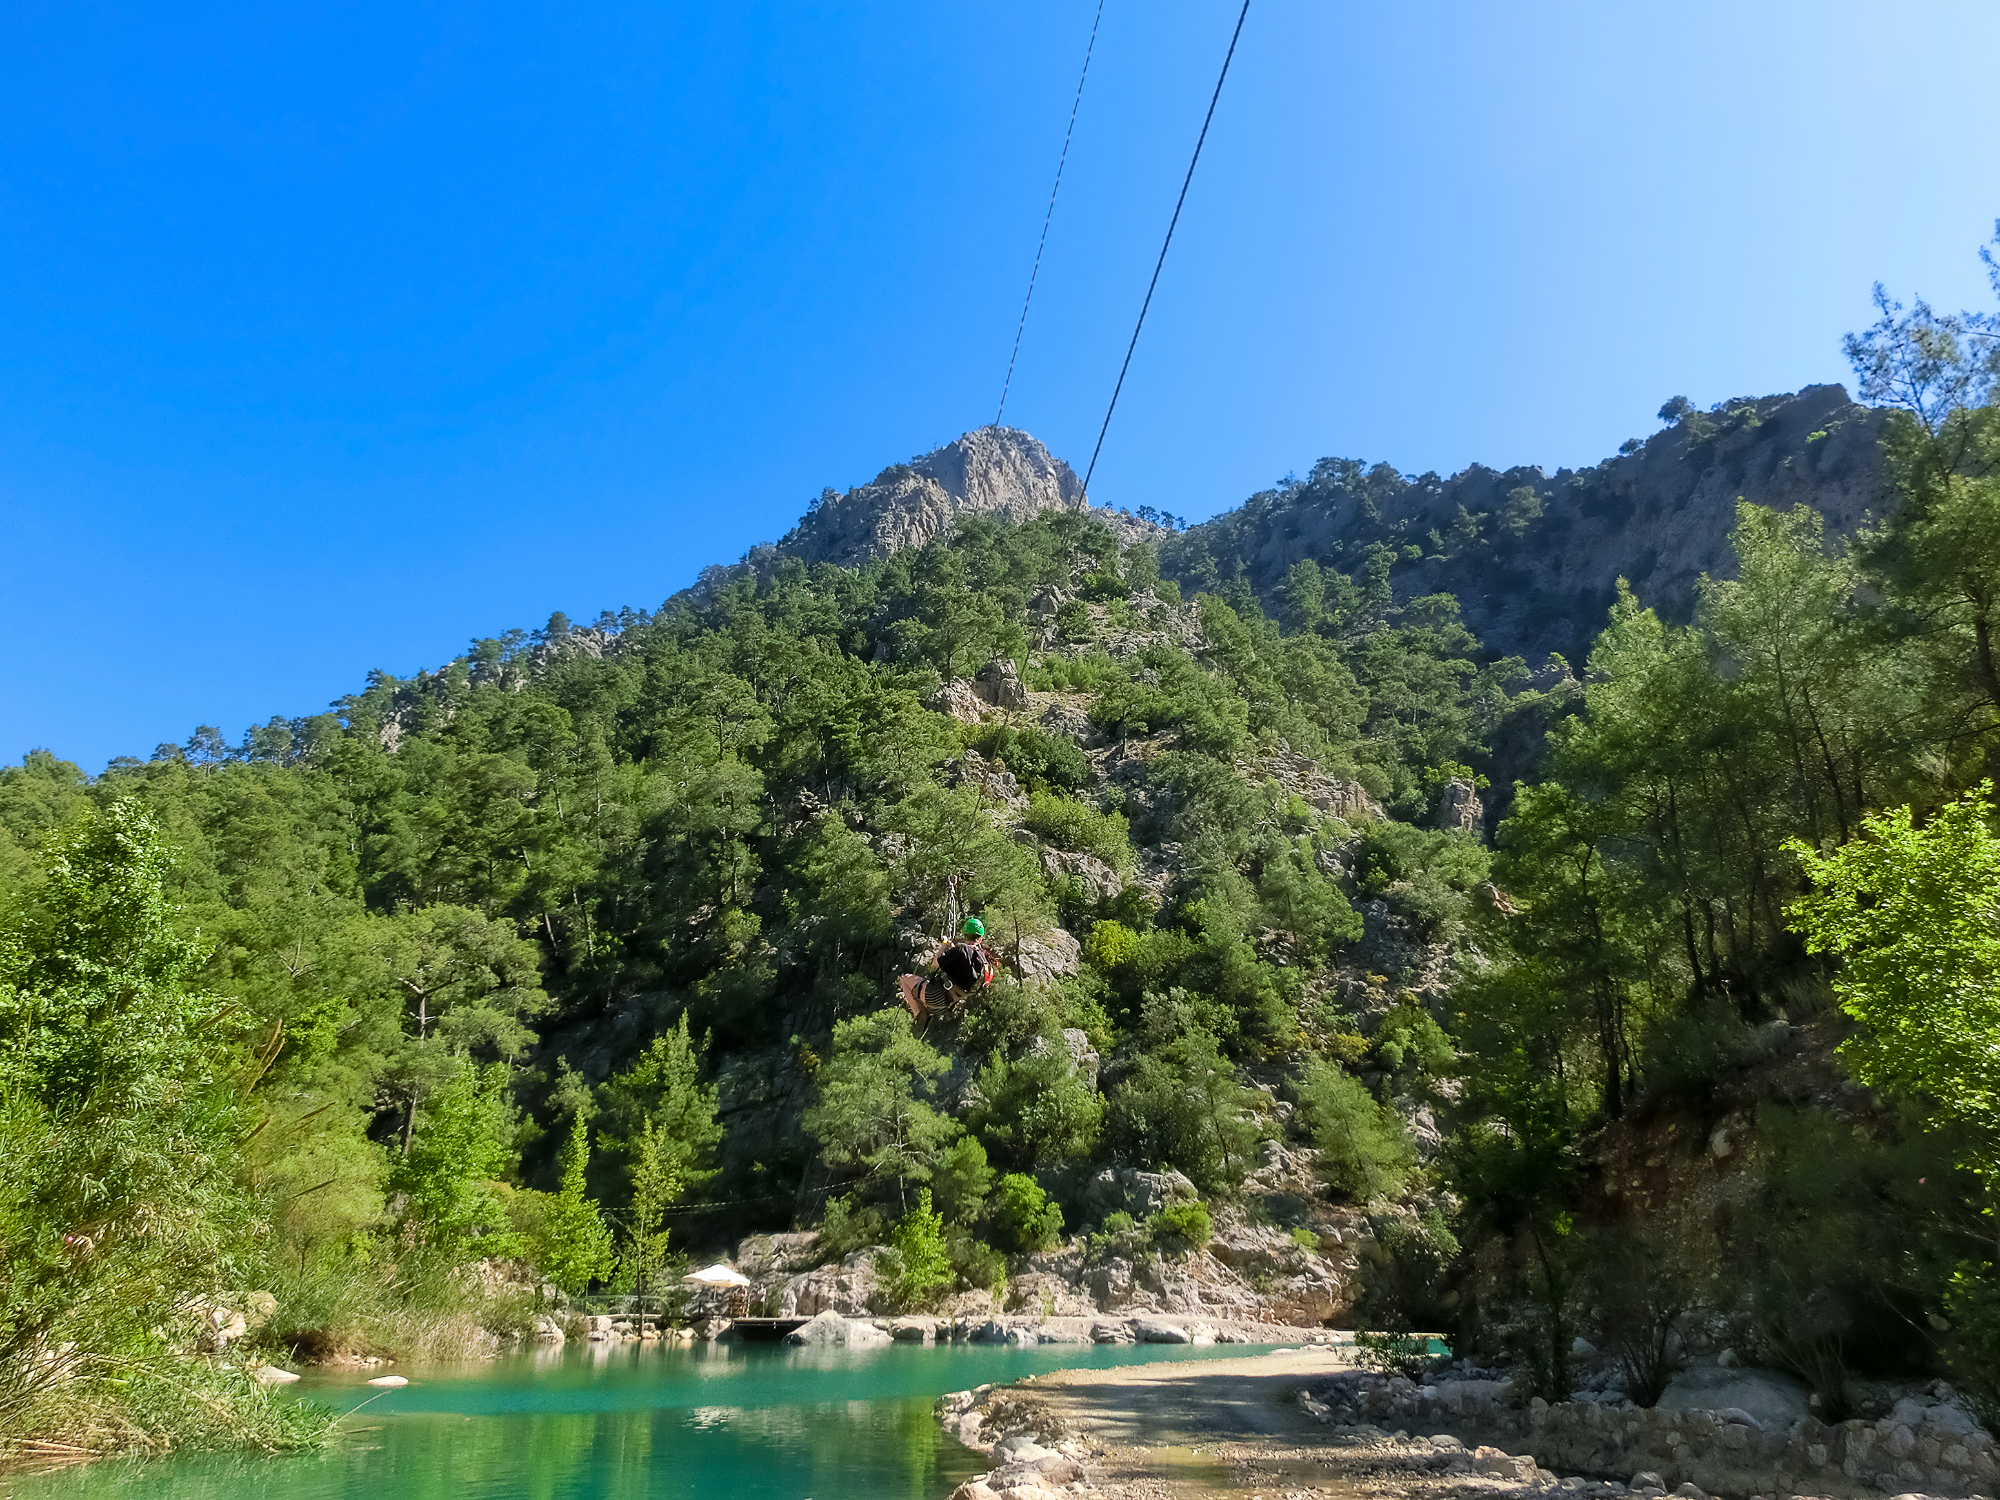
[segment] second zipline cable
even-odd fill
[[[1103,12],[1104,0],[1099,0],[1066,132],[1033,266],[1019,321],[994,425],[1000,426],[1032,298],[1072,137]]]
[[[1244,0],[1178,199],[1109,404],[1084,478],[1084,490],[1086,494],[1135,348],[1196,168],[1235,51],[1247,16],[1251,0]]]

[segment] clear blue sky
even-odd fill
[[[0,656],[0,760],[43,745],[92,769],[194,729],[317,711],[376,666],[403,676],[507,627],[660,602],[702,567],[783,532],[823,485],[847,486],[990,419],[1094,0],[845,3],[113,5],[8,4],[0,70],[0,493],[10,645]],[[1093,490],[1095,500],[1203,517],[1330,453],[1410,470],[1598,460],[1677,392],[1702,403],[1844,377],[1837,339],[1866,320],[1872,279],[1955,307],[1991,303],[1975,253],[2000,213],[2000,8],[1989,3],[1361,4],[1257,0]],[[1110,0],[1008,416],[1082,466],[1236,11],[1236,0]]]

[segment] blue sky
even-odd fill
[[[297,4],[281,7],[9,4],[0,63],[0,497],[11,648],[0,654],[0,759],[43,745],[92,769],[214,722],[235,740],[251,720],[317,711],[377,667],[403,676],[507,627],[660,602],[702,567],[783,532],[823,485],[848,486],[991,418],[1095,0],[863,4]],[[1257,0],[1093,487],[1095,500],[1204,517],[1328,453],[1422,469],[1595,462],[1678,392],[1703,403],[1845,377],[1837,339],[1866,321],[1872,280],[1952,306],[1991,304],[1975,251],[2000,215],[1998,8],[1988,4],[1360,4]],[[1235,0],[1110,0],[1007,415],[1080,465],[1085,461],[1236,10]]]

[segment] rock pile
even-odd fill
[[[1884,1417],[1827,1424],[1807,1414],[1788,1421],[1765,1402],[1762,1415],[1737,1405],[1712,1408],[1637,1407],[1618,1393],[1583,1392],[1576,1400],[1553,1404],[1526,1395],[1518,1383],[1473,1377],[1418,1384],[1405,1378],[1357,1371],[1343,1374],[1300,1397],[1301,1408],[1322,1422],[1348,1427],[1451,1426],[1521,1435],[1539,1464],[1601,1480],[1563,1480],[1564,1487],[1605,1494],[1718,1493],[1749,1496],[1772,1491],[1858,1498],[1872,1493],[1959,1496],[1991,1492],[1997,1469],[1993,1440],[1941,1384],[1924,1396],[1905,1396]],[[1762,1393],[1772,1382],[1759,1372],[1745,1372],[1746,1389]]]
[[[968,1447],[991,1453],[997,1465],[992,1471],[964,1483],[954,1490],[949,1500],[1054,1500],[1068,1491],[1090,1487],[1085,1461],[1097,1452],[1079,1441],[1062,1439],[1046,1431],[991,1434],[984,1431],[985,1413],[978,1403],[994,1390],[990,1385],[973,1390],[954,1393],[941,1399],[937,1408],[947,1430]]]

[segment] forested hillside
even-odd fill
[[[1894,519],[1831,546],[1820,510],[1736,507],[1730,576],[1702,577],[1668,619],[1620,588],[1577,674],[1485,650],[1440,580],[1469,549],[1559,545],[1499,510],[1432,544],[1387,529],[1286,559],[1282,511],[1368,506],[1369,475],[1324,464],[1305,487],[1197,532],[1106,524],[1085,508],[958,516],[949,531],[854,566],[767,554],[660,609],[493,639],[407,682],[379,674],[324,716],[269,721],[232,746],[214,729],[90,776],[42,751],[0,772],[0,1087],[0,1432],[110,1442],[299,1441],[239,1373],[267,1354],[473,1349],[534,1313],[539,1288],[658,1285],[679,1254],[757,1231],[819,1226],[822,1257],[885,1244],[882,1297],[901,1306],[1006,1290],[1065,1236],[1084,1257],[1191,1258],[1227,1221],[1290,1233],[1297,1267],[1339,1283],[1329,1316],[1449,1331],[1466,1349],[1513,1353],[1548,1395],[1567,1391],[1574,1333],[1662,1349],[1661,1327],[1732,1339],[1806,1375],[1835,1409],[1853,1369],[1950,1369],[1989,1391],[2000,1305],[1993,1269],[1990,913],[2000,899],[1986,803],[2000,702],[1991,644],[2000,496],[1987,324],[1917,309],[1854,342],[1865,400],[1801,444],[1867,444]],[[970,914],[984,919],[1000,972],[962,1011],[913,1024],[894,982]],[[1795,425],[1807,397],[1675,414],[1659,463],[1758,423]],[[1101,1200],[1108,1165],[1183,1176],[1149,1220]],[[165,1374],[199,1348],[207,1404],[173,1406]],[[1256,1175],[1278,1158],[1307,1164],[1307,1192],[1265,1193]],[[1332,1210],[1367,1226],[1368,1255],[1335,1264]],[[1934,983],[1860,954],[1947,953]],[[253,1328],[215,1325],[255,1287],[276,1301]],[[1495,770],[1510,782],[1496,830],[1481,808]]]

